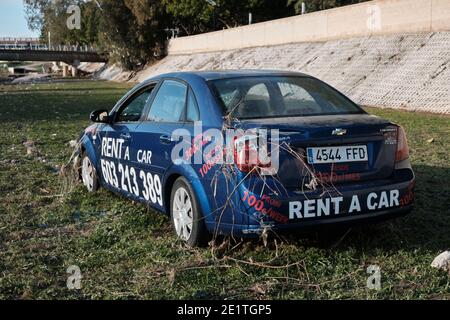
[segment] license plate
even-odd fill
[[[368,160],[367,147],[366,145],[359,145],[355,146],[350,146],[328,147],[307,148],[308,162],[310,164],[339,163],[346,162],[359,162]]]

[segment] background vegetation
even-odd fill
[[[200,33],[247,24],[249,12],[253,14],[253,22],[260,22],[294,15],[301,12],[301,2],[306,2],[308,12],[365,1],[367,0],[216,0],[95,0],[88,1],[79,0],[24,0],[30,27],[36,30],[40,30],[42,39],[48,42],[48,32],[51,32],[52,44],[93,44],[109,55],[113,62],[117,62],[127,69],[135,69],[145,64],[161,57],[164,53],[165,42],[172,33],[170,29],[178,29],[180,36]],[[67,14],[67,7],[76,4],[81,8],[81,28],[71,30],[67,28],[66,21],[71,14]]]

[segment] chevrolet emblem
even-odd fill
[[[332,135],[341,136],[346,135],[347,133],[347,129],[338,128],[332,131]]]

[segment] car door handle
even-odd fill
[[[131,137],[132,136],[128,133],[124,133],[120,134],[120,137],[126,139],[130,139]]]
[[[169,144],[173,141],[172,140],[171,136],[167,135],[161,135],[160,138],[161,143],[165,144]]]

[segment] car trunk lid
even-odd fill
[[[240,120],[234,123],[235,126],[245,130],[259,128],[268,130],[275,129],[279,130],[279,141],[271,141],[272,148],[279,145],[279,172],[275,175],[286,188],[301,188],[310,184],[313,179],[320,184],[333,185],[387,178],[392,174],[395,163],[396,140],[386,139],[385,133],[396,129],[392,123],[372,115],[364,114],[351,114],[347,115],[326,115],[318,116]],[[317,152],[324,148],[324,154],[336,152],[337,147],[342,147],[340,153],[354,149],[359,150],[364,149],[366,153],[365,160],[357,161],[344,161],[337,159],[326,159],[325,163],[313,163],[314,159],[310,159],[313,151]]]

